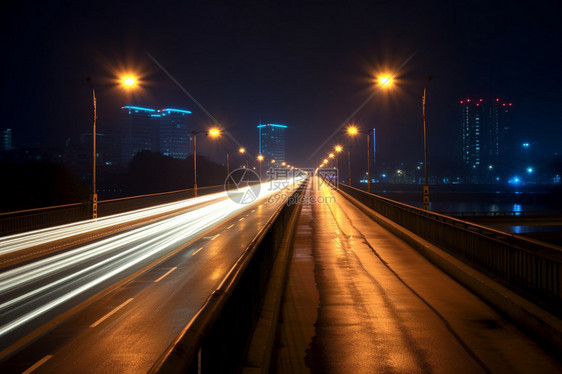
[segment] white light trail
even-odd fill
[[[0,326],[0,337],[81,294],[140,264],[144,261],[153,261],[182,246],[190,240],[251,205],[259,203],[269,195],[284,188],[288,188],[287,195],[300,184],[300,180],[277,183],[264,183],[262,187],[258,198],[252,204],[238,204],[229,199],[223,199],[214,203],[165,219],[155,222],[88,244],[11,269],[0,274],[0,294],[5,295],[14,294],[0,304],[0,317],[5,315],[13,308],[33,302],[42,298],[45,302],[18,316]],[[136,219],[147,214],[158,214],[218,198],[222,193],[202,197],[196,201],[185,201],[118,215],[100,219],[106,227],[111,227],[116,221],[124,222],[128,219]],[[31,233],[34,238],[33,243],[42,242],[46,243],[54,237],[90,230],[97,230],[105,226],[97,225],[98,221],[87,221],[79,223],[61,226],[50,230],[41,230]],[[22,234],[6,238],[15,243],[22,238]],[[60,295],[64,287],[72,287],[67,293]],[[18,244],[13,244],[12,250],[18,246],[23,247],[23,241]],[[44,284],[40,284],[47,279],[53,279]]]

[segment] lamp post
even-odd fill
[[[97,138],[97,102],[96,98],[95,89],[92,82],[90,77],[87,77],[86,79],[90,85],[92,92],[93,115],[92,128],[92,148],[93,146],[92,155],[92,193],[91,197],[92,205],[92,218],[95,219],[97,218],[97,209],[98,201],[96,181],[97,169],[96,170],[97,152],[97,146],[96,142]],[[121,79],[121,84],[127,88],[135,86],[137,82],[135,78],[131,76],[126,76]]]
[[[335,152],[336,152],[335,156],[336,164],[337,173],[339,174],[339,167],[338,154],[342,152],[343,151],[343,147],[339,145],[336,145],[334,148]],[[339,175],[338,178],[339,180]]]
[[[351,169],[350,154],[350,150],[348,150],[348,185],[351,186]]]
[[[257,158],[259,163],[259,177],[261,183],[262,162],[264,160],[264,156],[260,154]]]
[[[245,169],[247,167],[244,157],[244,153],[245,155],[246,149],[244,147],[240,147],[239,150],[240,155],[242,160],[242,164]]]
[[[97,116],[96,109],[97,111],[96,103],[96,99],[95,90],[90,78],[88,76],[87,80],[89,83],[92,91],[93,113],[92,143],[93,148],[92,161],[92,193],[91,197],[92,205],[92,218],[95,219],[97,218],[97,200],[96,177],[96,152],[97,154],[96,145],[96,122]]]
[[[422,101],[423,130],[424,136],[423,134],[424,140],[424,178],[423,197],[424,209],[429,211],[429,191],[428,180],[427,157],[427,145],[426,122],[426,98],[427,86],[429,82],[432,79],[430,75],[425,83]]]
[[[193,137],[194,151],[193,155],[194,163],[194,197],[197,197],[197,139],[197,135],[199,135],[204,134],[209,136],[215,137],[220,135],[220,131],[217,129],[213,128],[208,131],[193,131],[192,133]]]
[[[347,133],[352,136],[353,136],[359,133],[363,133],[367,135],[367,175],[368,179],[367,186],[367,191],[371,193],[371,183],[370,162],[370,130],[367,131],[358,129],[355,125],[350,125],[347,129]]]

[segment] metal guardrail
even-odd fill
[[[151,369],[149,373],[195,373],[199,372],[212,373],[232,373],[238,371],[255,323],[273,264],[280,244],[298,206],[290,201],[298,201],[294,196],[300,196],[306,188],[308,181],[304,181],[299,187],[272,216],[243,253],[218,287]]]
[[[562,248],[513,234],[509,234],[490,228],[404,204],[345,185],[339,184],[340,189],[373,210],[488,275],[510,288],[559,315],[562,311]]]
[[[59,225],[85,220],[91,218],[91,202],[85,200],[84,202],[64,205],[25,210],[13,212],[0,213],[0,236],[2,236]],[[184,189],[175,191],[145,195],[136,196],[107,200],[98,201],[98,217],[101,217],[156,205],[163,204],[193,197],[193,189]],[[203,195],[222,191],[225,186],[198,187],[198,194]]]

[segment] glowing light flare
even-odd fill
[[[217,137],[221,135],[221,131],[217,128],[212,128],[208,130],[208,135],[212,137]]]
[[[339,153],[343,151],[343,147],[339,145],[336,145],[334,148],[335,151]]]
[[[133,76],[126,76],[122,78],[122,84],[127,87],[131,87],[136,85],[137,81]]]
[[[352,125],[351,125],[347,127],[347,133],[352,136],[357,134],[359,130],[358,129],[356,126]]]
[[[257,156],[257,158],[259,161],[263,161],[264,160],[264,156],[260,154],[260,155]]]
[[[381,85],[386,87],[391,85],[392,83],[392,77],[387,75],[385,75],[380,77],[379,78],[379,82]]]

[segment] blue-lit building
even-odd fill
[[[462,159],[464,166],[470,169],[475,170],[479,169],[482,161],[482,148],[483,144],[482,121],[482,99],[478,100],[465,99],[460,101],[461,107],[462,146]]]
[[[12,149],[12,134],[11,129],[0,130],[0,151],[8,151]]]
[[[512,103],[502,101],[497,97],[491,104],[489,108],[489,152],[488,167],[494,168],[503,169],[507,166],[508,162],[511,139],[510,140],[512,125]]]
[[[144,108],[131,106],[122,107],[123,115],[122,127],[120,132],[121,142],[121,157],[120,164],[125,165],[139,152],[143,150],[159,151],[159,122],[160,116],[155,109]]]
[[[267,163],[272,160],[275,160],[276,164],[286,161],[285,146],[285,135],[287,126],[279,124],[261,124],[257,126],[259,139],[259,154],[263,155]]]
[[[192,112],[185,110],[168,108],[159,110],[132,106],[122,106],[123,118],[123,125],[120,134],[121,141],[120,150],[120,158],[119,163],[124,166],[139,152],[143,150],[149,150],[153,152],[160,152],[165,155],[177,158],[186,158],[191,152],[191,139],[187,127],[187,116]]]
[[[185,159],[188,155],[192,153],[192,149],[191,138],[188,132],[187,125],[187,116],[192,113],[186,110],[172,109],[163,109],[159,111],[160,116],[159,131],[159,151],[163,154],[175,158]]]
[[[498,98],[490,102],[481,99],[477,100],[466,99],[460,101],[461,107],[462,149],[462,161],[468,173],[469,181],[475,183],[491,183],[503,180],[509,166],[509,161],[515,156],[508,153],[512,142],[511,138],[512,120],[512,103],[504,102]]]

